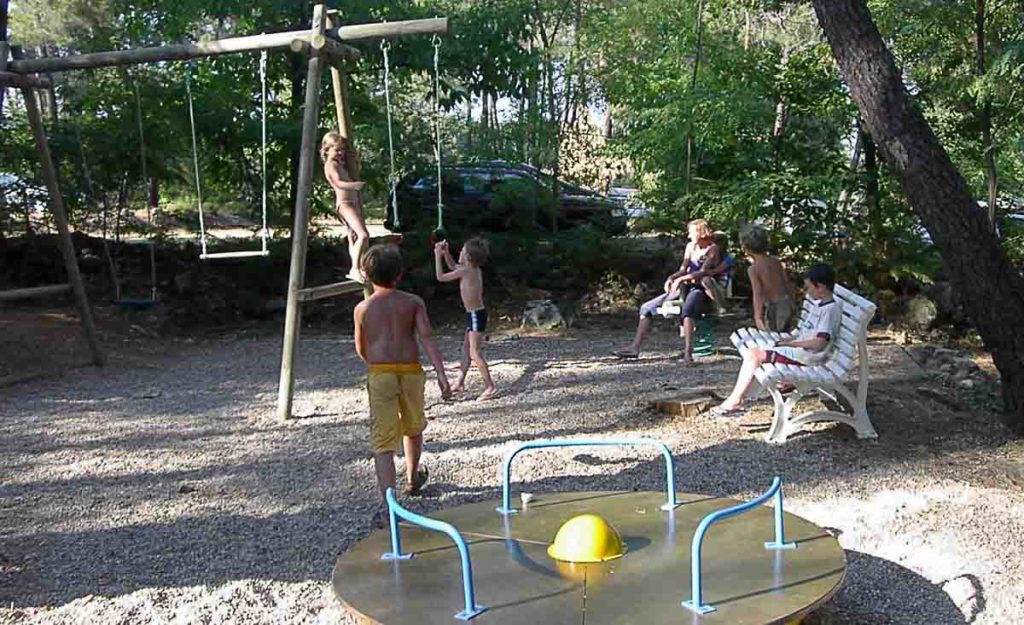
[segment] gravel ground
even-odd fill
[[[302,341],[295,414],[305,417],[282,425],[273,420],[280,342],[270,337],[170,345],[145,366],[116,364],[104,371],[76,369],[57,381],[33,381],[0,391],[0,623],[350,623],[328,588],[330,572],[339,553],[366,534],[376,495],[366,443],[365,374],[346,337],[311,336]],[[644,397],[698,385],[727,389],[739,368],[736,358],[717,357],[689,370],[673,358],[679,347],[668,328],[659,331],[641,361],[621,363],[606,356],[627,332],[587,329],[559,337],[497,336],[486,349],[502,394],[496,401],[440,403],[436,387],[428,387],[427,454],[432,480],[419,507],[427,510],[499,496],[498,465],[514,442],[549,436],[648,435],[667,442],[676,455],[680,491],[749,497],[775,472],[785,477],[788,509],[834,531],[848,554],[849,572],[843,590],[810,621],[817,623],[1024,623],[1024,451],[988,413],[967,414],[914,392],[922,373],[900,348],[881,339],[871,346],[874,382],[868,404],[881,439],[861,442],[844,426],[820,426],[782,446],[769,446],[728,419],[673,420],[644,409]],[[662,488],[661,458],[640,450],[557,450],[524,456],[516,474],[533,491]],[[459,337],[443,337],[442,350],[451,357],[457,354]]]

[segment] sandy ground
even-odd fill
[[[77,367],[55,380],[34,380],[0,390],[0,623],[349,623],[330,591],[329,576],[338,554],[367,534],[375,499],[374,478],[364,439],[367,427],[363,369],[345,336],[319,335],[302,340],[295,414],[305,417],[285,424],[274,421],[280,339],[225,337],[182,343],[151,341],[146,358],[116,358],[106,371]],[[497,336],[486,348],[503,395],[491,403],[440,403],[436,386],[428,387],[427,455],[433,478],[420,505],[424,511],[499,496],[498,464],[515,442],[542,437],[618,435],[652,436],[667,442],[677,457],[678,490],[749,498],[775,473],[785,476],[788,509],[832,530],[848,553],[849,571],[844,587],[810,622],[822,624],[845,623],[1011,624],[1024,622],[1024,446],[1011,440],[991,414],[961,411],[914,392],[928,383],[904,350],[879,336],[871,344],[873,384],[868,402],[880,439],[858,441],[845,426],[824,426],[774,447],[725,418],[670,419],[645,409],[644,399],[669,390],[701,386],[727,389],[739,367],[737,359],[718,356],[693,369],[680,368],[671,328],[661,328],[640,361],[619,363],[606,355],[629,331],[583,328],[558,337]],[[660,489],[660,459],[636,450],[568,450],[526,456],[516,470],[527,490]],[[458,336],[440,340],[449,359],[457,355]]]

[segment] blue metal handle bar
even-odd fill
[[[794,549],[796,544],[784,542],[783,509],[781,478],[776,476],[768,490],[760,496],[752,500],[711,513],[704,517],[698,527],[691,544],[691,599],[681,603],[684,607],[700,614],[706,614],[716,610],[712,605],[702,604],[701,554],[702,542],[707,531],[712,524],[720,520],[740,514],[761,505],[769,499],[774,498],[774,518],[775,540],[764,544],[767,549]]]
[[[402,554],[398,520],[399,517],[409,522],[429,529],[447,534],[455,543],[459,551],[462,567],[463,586],[465,606],[464,610],[454,615],[459,620],[469,620],[483,612],[488,608],[475,604],[475,598],[472,568],[468,547],[463,538],[456,528],[449,523],[426,517],[415,513],[402,507],[395,498],[392,487],[386,490],[386,499],[388,504],[392,551],[381,555],[381,560],[406,560],[411,558],[413,554]]]
[[[505,461],[503,471],[502,506],[496,509],[500,513],[505,515],[517,513],[516,509],[511,507],[510,494],[511,469],[512,461],[519,453],[528,449],[560,447],[591,446],[654,446],[659,448],[665,460],[667,479],[666,487],[667,501],[660,509],[671,510],[675,508],[677,504],[674,482],[674,463],[671,453],[665,444],[657,440],[640,438],[642,439],[597,439],[561,440],[544,440],[534,441],[522,444],[513,451]]]

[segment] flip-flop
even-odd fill
[[[734,408],[724,408],[720,406],[715,406],[710,409],[710,413],[714,416],[721,417],[738,416],[746,412],[746,408],[741,406]]]
[[[639,353],[626,350],[618,350],[613,352],[613,355],[621,359],[638,359]]]

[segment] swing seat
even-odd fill
[[[143,310],[152,307],[156,302],[155,300],[138,298],[139,299],[131,298],[124,298],[116,301],[116,303],[123,308],[138,310]]]
[[[269,250],[256,250],[254,251],[242,251],[232,252],[210,253],[205,253],[200,255],[200,260],[237,258],[266,257],[270,255]]]

